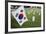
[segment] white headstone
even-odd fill
[[[33,16],[32,19],[33,23],[35,20],[35,16]]]

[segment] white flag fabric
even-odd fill
[[[24,6],[20,6],[19,8],[14,11],[12,11],[12,14],[13,16],[19,24],[21,27],[23,23],[27,21],[28,21],[24,8]]]

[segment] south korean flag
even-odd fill
[[[12,12],[12,14],[16,20],[19,24],[21,27],[23,23],[27,21],[28,21],[27,17],[25,13],[24,6],[20,6],[19,8]]]

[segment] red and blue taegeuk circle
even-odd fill
[[[19,19],[23,19],[23,14],[19,14],[19,18],[18,16]]]

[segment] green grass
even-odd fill
[[[21,27],[16,20],[15,20],[13,16],[11,16],[11,28],[24,28],[35,27],[40,27],[41,25],[41,13],[40,15],[38,14],[42,12],[41,11],[41,9],[37,8],[25,8],[26,15],[28,19],[28,21],[26,21]],[[35,17],[35,21],[33,23],[32,18],[34,15]],[[36,12],[35,13],[35,14],[32,13]],[[38,13],[37,14],[37,12],[38,12]]]

